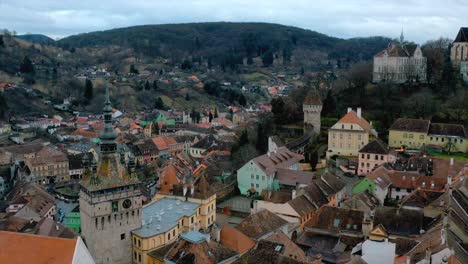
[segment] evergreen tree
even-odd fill
[[[209,122],[211,123],[213,119],[213,115],[210,110],[209,115]]]
[[[3,37],[4,36],[0,35],[0,47],[5,47],[4,40],[3,41]]]
[[[3,93],[0,93],[0,119],[3,119],[5,116],[7,112],[8,108],[8,106],[5,98]]]
[[[154,108],[157,109],[163,110],[165,109],[165,105],[162,99],[160,98],[162,97],[158,97],[155,102],[155,104]]]
[[[150,90],[151,89],[150,86],[149,82],[150,81],[146,80],[144,88],[146,90]]]
[[[239,146],[241,146],[245,145],[249,143],[248,134],[246,130],[243,130],[239,139]]]
[[[20,65],[20,72],[23,73],[33,73],[34,71],[34,67],[31,60],[27,57],[29,56],[25,56],[23,59],[22,63]]]
[[[244,94],[240,94],[238,101],[241,106],[246,106],[247,102],[245,97]]]
[[[189,93],[186,93],[185,98],[186,101],[190,101],[190,97]]]
[[[217,108],[215,106],[214,113],[214,118],[218,118],[219,116]]]
[[[85,83],[85,87],[84,96],[87,100],[91,100],[93,97],[93,86],[92,82],[88,79],[86,79]]]
[[[129,72],[133,74],[139,74],[139,72],[136,68],[135,65],[131,64],[133,65],[130,65],[130,69]]]
[[[156,90],[158,89],[157,80],[154,80],[153,83],[153,89]]]
[[[264,66],[267,67],[271,66],[273,64],[274,60],[273,52],[270,50],[268,50],[268,51],[264,53],[262,57],[262,61]]]

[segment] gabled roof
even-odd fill
[[[372,127],[368,121],[362,117],[359,117],[355,111],[350,111],[341,118],[337,123],[341,124],[344,123],[356,124],[358,125],[367,132],[369,133],[371,131]]]
[[[207,242],[206,240],[198,243],[193,243],[185,239],[179,239],[175,244],[172,249],[167,252],[166,257],[167,260],[172,261],[172,263],[193,263],[214,264],[221,263],[226,260],[238,254],[234,251],[226,247],[221,244],[211,241]]]
[[[465,138],[467,137],[464,126],[462,125],[457,124],[437,123],[431,123],[430,125],[428,134],[431,135],[436,135],[451,136]]]
[[[385,55],[385,54],[389,57],[410,57],[414,56],[414,53],[418,46],[418,45],[413,44],[409,44],[391,43],[387,48],[378,53],[375,57],[381,57]]]
[[[364,212],[362,211],[343,208],[334,207],[330,206],[324,206],[318,211],[318,215],[317,219],[312,219],[306,222],[305,226],[308,227],[317,228],[325,230],[338,232],[344,230],[356,232],[362,232],[362,223],[364,219]]]
[[[307,262],[308,260],[306,255],[304,251],[296,244],[285,234],[281,231],[278,231],[265,238],[265,240],[283,245],[283,248],[281,254],[284,256],[289,257],[298,261],[300,261]]]
[[[255,246],[255,242],[253,240],[243,233],[235,228],[226,225],[221,229],[220,234],[220,243],[229,248],[235,251],[240,253],[244,253],[250,249],[254,246]]]
[[[316,264],[321,263],[321,261],[307,262],[300,261],[280,254],[284,247],[284,245],[278,243],[265,240],[260,240],[256,246],[243,255],[233,263],[238,264],[253,264],[251,263],[260,264],[302,264],[309,263]]]
[[[402,118],[398,118],[392,125],[389,130],[407,131],[410,132],[426,133],[429,131],[430,121],[428,120],[416,119]]]
[[[289,201],[288,204],[301,216],[307,215],[308,214],[316,210],[317,209],[315,205],[308,200],[306,196],[302,195],[299,196]]]
[[[268,210],[264,209],[254,214],[252,214],[245,218],[236,228],[237,229],[251,238],[255,240],[270,232],[276,231],[277,230],[288,223],[288,222]]]
[[[444,192],[427,190],[419,189],[417,189],[403,199],[401,203],[402,206],[413,206],[423,208],[427,206],[436,200],[442,195],[444,194]]]
[[[360,150],[359,149],[359,153],[364,153],[381,154],[385,155],[389,154],[393,154],[396,155],[395,151],[382,141],[379,139],[377,139],[372,141],[366,145]]]
[[[35,235],[29,234],[8,232],[0,231],[0,263],[42,263],[53,264],[72,263],[73,258],[77,241],[76,239],[68,239]]]
[[[278,180],[279,180],[280,184],[288,186],[295,186],[298,184],[310,184],[312,181],[313,177],[315,174],[311,172],[294,170],[279,168],[278,168],[275,175]]]
[[[378,207],[375,209],[374,220],[374,226],[381,224],[383,225],[389,234],[412,235],[419,235],[423,227],[423,222],[424,216],[422,211],[401,208],[385,207]]]
[[[304,158],[303,156],[290,151],[290,150],[285,147],[280,147],[272,152],[256,157],[252,161],[256,163],[265,173],[270,174],[274,172],[279,168],[288,168],[292,165],[298,162]]]
[[[454,41],[455,42],[468,42],[468,27],[461,27]]]

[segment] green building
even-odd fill
[[[238,188],[242,194],[247,195],[254,195],[252,194],[260,195],[263,190],[267,190],[276,191],[280,189],[282,185],[281,178],[279,178],[279,171],[285,171],[290,170],[290,173],[299,170],[299,163],[304,157],[292,152],[285,147],[281,147],[269,152],[268,153],[257,157],[249,161],[237,171]]]
[[[168,126],[174,126],[175,124],[175,119],[173,118],[169,118],[167,117],[171,114],[167,112],[157,111],[155,111],[151,113],[146,115],[143,119],[139,121],[139,125],[140,125],[144,127],[151,123],[163,123],[167,125]]]
[[[367,191],[372,194],[374,194],[376,190],[376,185],[374,181],[368,178],[365,178],[362,180],[357,184],[353,187],[352,192],[354,194],[358,194]]]
[[[79,206],[76,206],[73,210],[66,215],[65,218],[64,222],[65,226],[70,228],[77,233],[81,233],[81,222]]]
[[[383,205],[386,195],[387,197],[388,189],[392,183],[389,175],[389,171],[382,166],[381,166],[374,170],[362,180],[353,187],[352,192],[354,194],[358,194],[366,191],[371,194],[378,199],[381,204]]]

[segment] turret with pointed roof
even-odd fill
[[[315,133],[320,133],[321,123],[321,119],[320,119],[322,107],[322,103],[319,94],[314,90],[309,92],[305,99],[303,103],[304,121],[304,129],[308,129],[312,128]]]

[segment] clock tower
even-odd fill
[[[94,160],[83,160],[85,171],[83,179],[80,183],[81,187],[79,200],[82,230],[82,234],[89,250],[97,263],[109,263],[124,264],[132,262],[132,254],[131,231],[141,227],[141,220],[143,197],[140,188],[140,183],[136,175],[134,158],[126,165],[123,153],[119,153],[117,145],[115,141],[117,137],[112,125],[112,108],[109,96],[109,91],[106,87],[106,97],[103,111],[105,127],[100,136],[100,158],[97,164]]]

